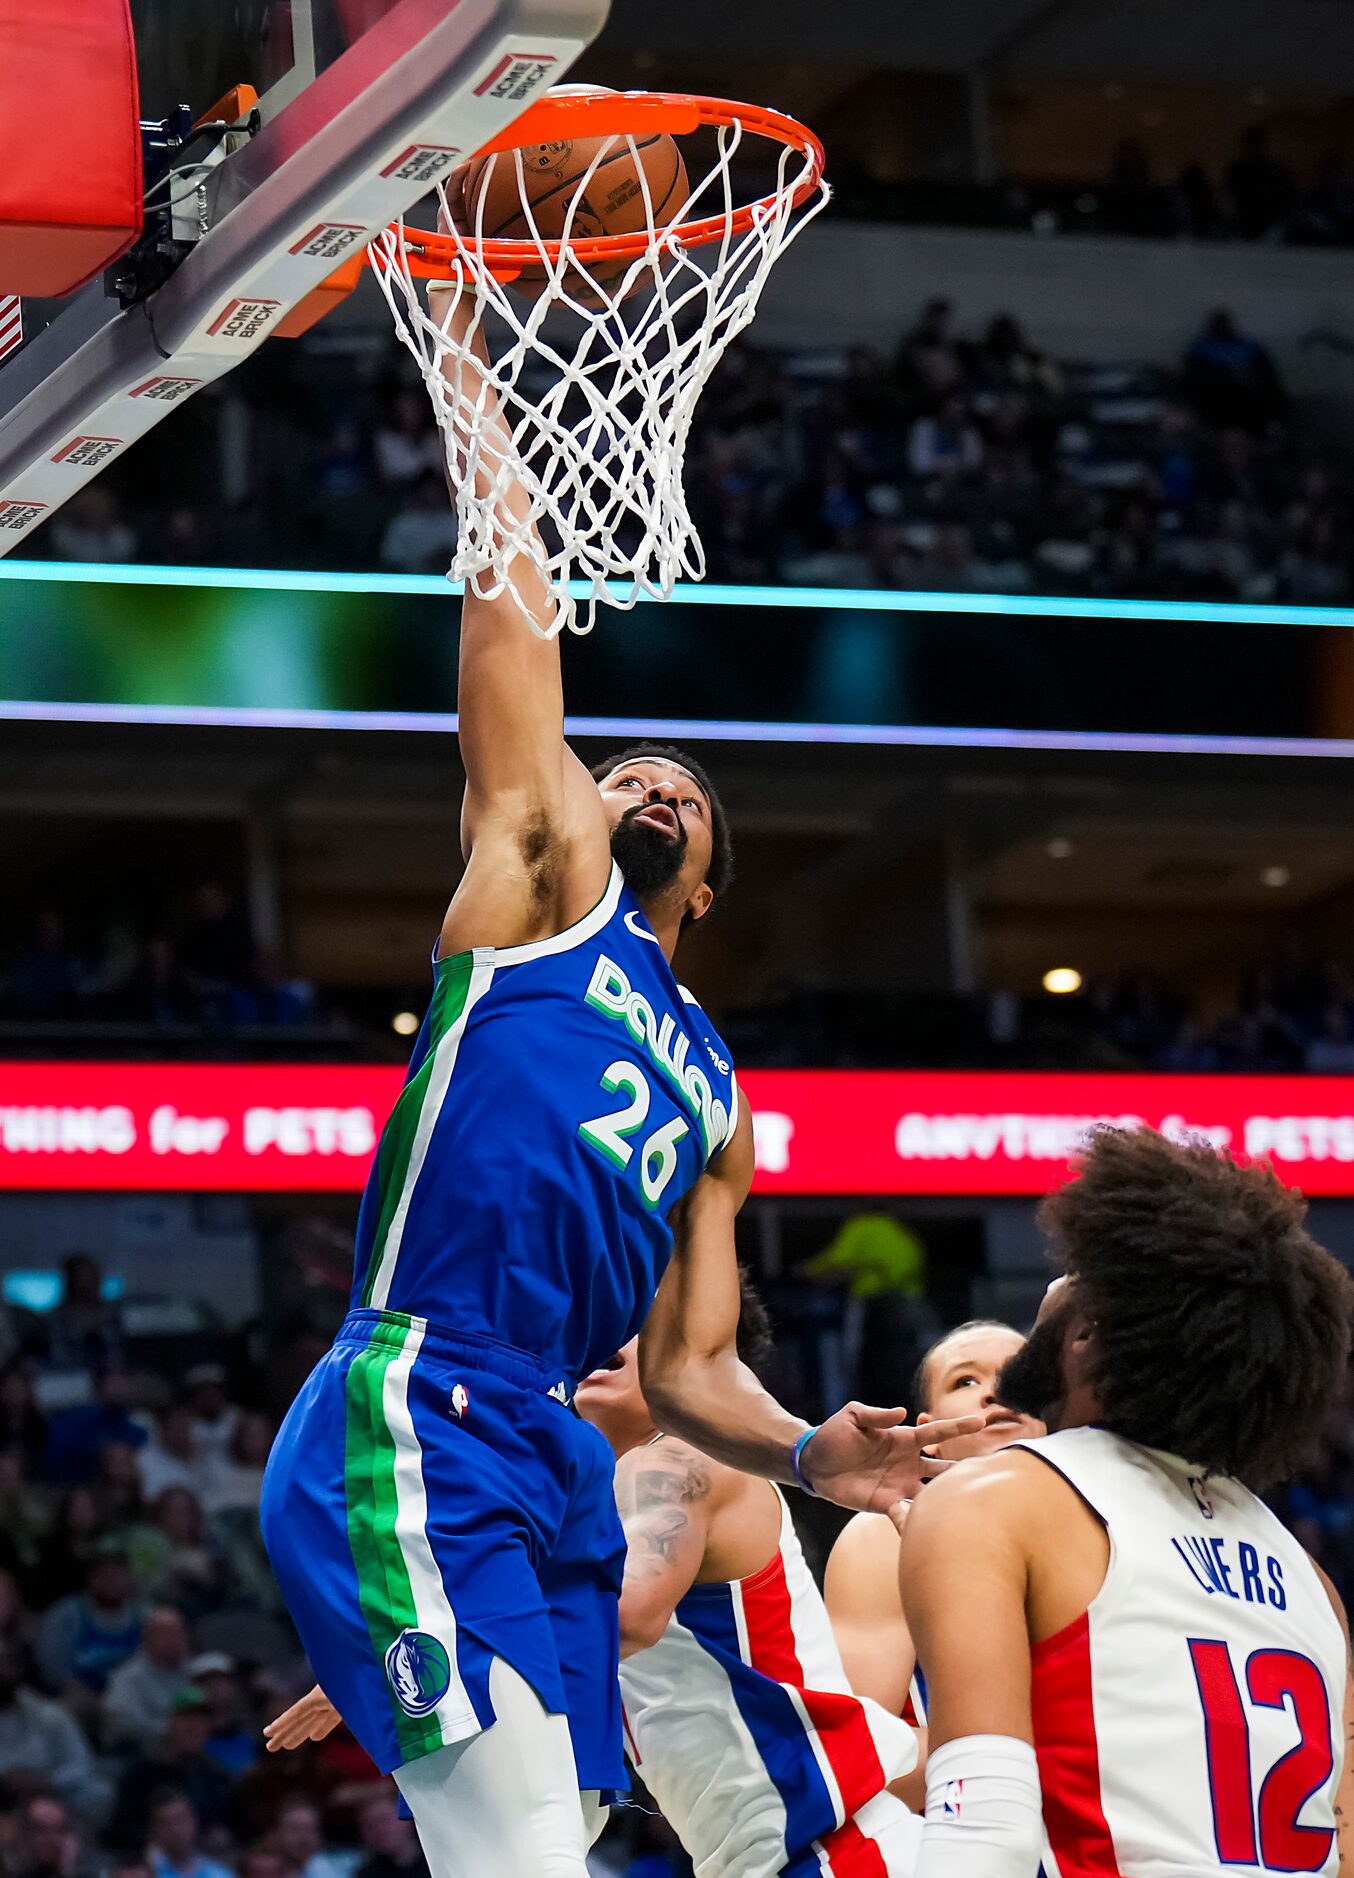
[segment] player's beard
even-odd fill
[[[1053,1431],[1059,1426],[1067,1387],[1063,1359],[1069,1313],[1064,1305],[1036,1324],[1022,1348],[1007,1361],[997,1376],[994,1391],[997,1403],[1015,1413],[1026,1415],[1043,1422]]]
[[[676,839],[667,837],[657,829],[639,823],[637,818],[649,804],[637,804],[626,811],[611,833],[611,852],[628,885],[642,902],[659,895],[677,879],[686,858],[688,839],[686,828],[680,823]]]

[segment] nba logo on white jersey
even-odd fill
[[[943,1812],[946,1817],[958,1819],[962,1812],[962,1794],[963,1782],[961,1778],[947,1783],[943,1799]]]
[[[1197,1505],[1205,1518],[1211,1520],[1214,1516],[1213,1504],[1206,1493],[1202,1477],[1192,1475],[1189,1480],[1190,1490]]]

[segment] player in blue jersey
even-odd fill
[[[736,1354],[739,1289],[732,1226],[752,1180],[754,1138],[723,1041],[671,970],[680,931],[706,916],[731,867],[725,816],[699,764],[673,750],[644,746],[588,771],[564,742],[559,645],[526,628],[511,598],[465,595],[458,655],[464,870],[434,950],[433,995],[401,1096],[383,1134],[359,1216],[352,1312],[290,1411],[270,1460],[260,1516],[272,1563],[321,1687],[410,1805],[434,1878],[583,1878],[587,1840],[605,1794],[625,1785],[617,1691],[617,1605],[624,1551],[606,1442],[570,1411],[574,1385],[641,1329],[644,1387],[658,1424],[740,1469],[805,1484],[847,1506],[881,1508],[913,1492],[929,1466],[920,1445],[979,1424],[905,1427],[903,1411],[847,1406],[812,1432],[764,1391]],[[508,482],[504,524],[526,525],[526,497]],[[537,622],[552,618],[544,585],[526,591]],[[464,374],[461,396],[492,400],[490,382]]]

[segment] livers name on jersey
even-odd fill
[[[632,988],[628,975],[604,954],[598,957],[585,997],[588,1003],[608,1018],[621,1022],[699,1121],[706,1160],[723,1145],[729,1129],[729,1112],[723,1101],[715,1095],[708,1077],[698,1065],[686,1062],[691,1042],[685,1031],[679,1031],[673,1013],[665,1012],[660,1020],[648,1000]]]
[[[1279,1611],[1287,1610],[1287,1597],[1280,1560],[1243,1541],[1234,1542],[1220,1537],[1187,1534],[1172,1538],[1171,1542],[1195,1582],[1209,1595],[1219,1594],[1251,1604],[1267,1604]]]

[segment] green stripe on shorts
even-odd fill
[[[398,1507],[394,1472],[395,1444],[385,1419],[383,1396],[387,1371],[401,1353],[410,1331],[406,1320],[403,1336],[393,1313],[384,1323],[395,1333],[370,1343],[352,1358],[345,1381],[345,1497],[348,1535],[357,1577],[361,1609],[383,1676],[387,1651],[404,1629],[419,1627],[409,1574],[397,1532]],[[443,1745],[442,1725],[436,1713],[420,1717],[409,1715],[390,1689],[391,1710],[403,1758],[413,1760]]]

